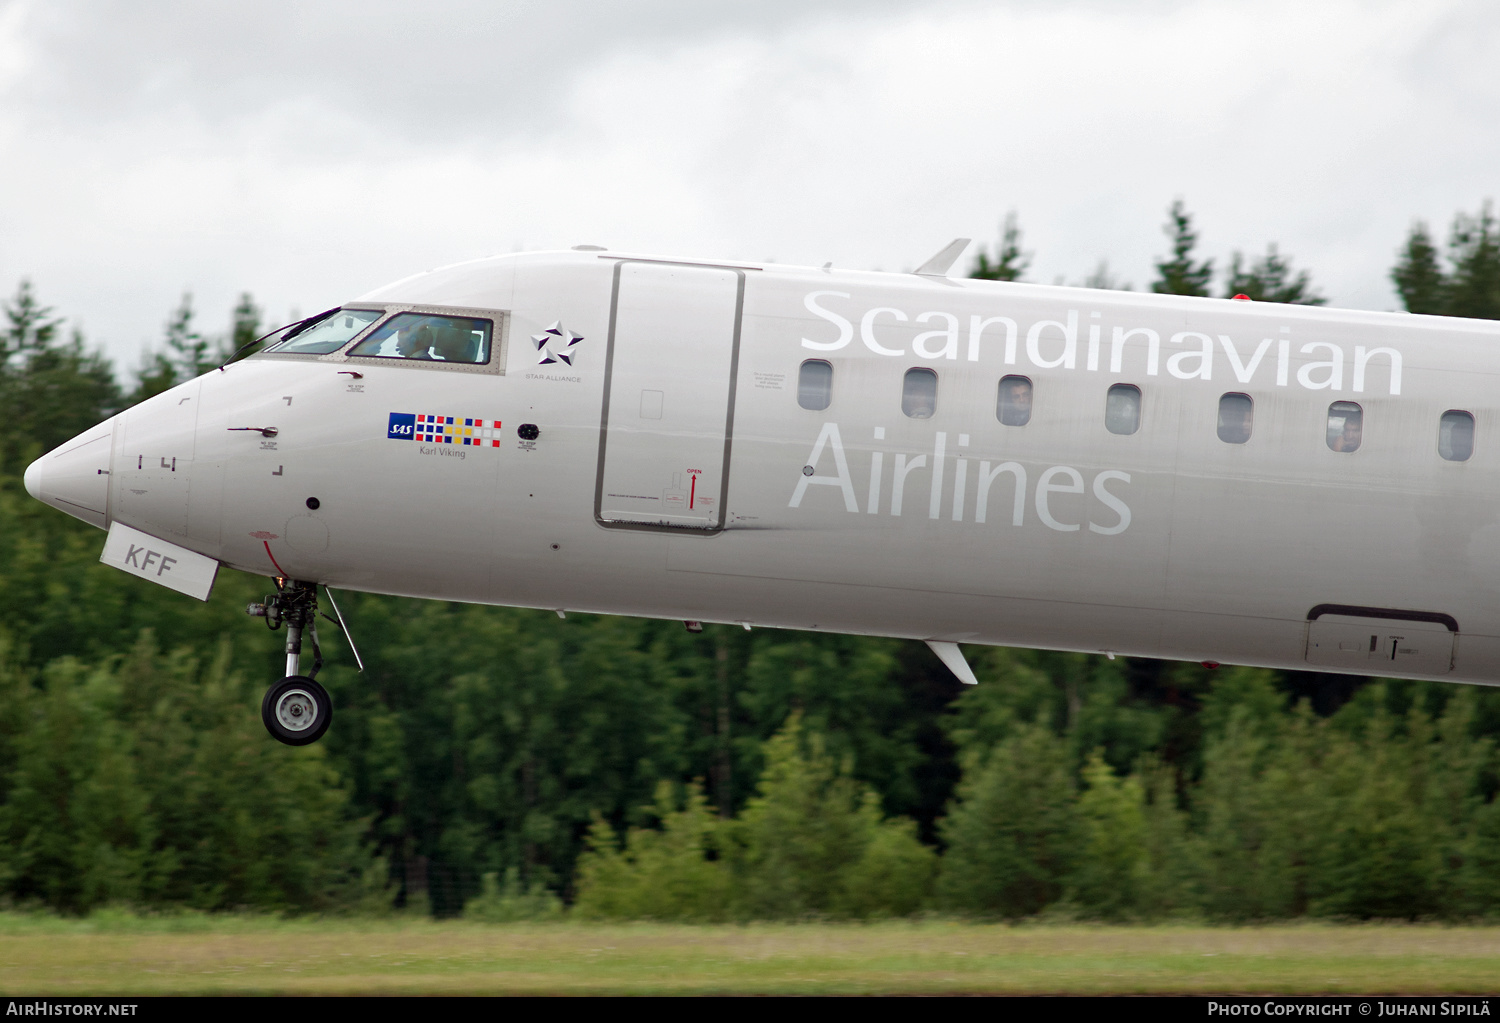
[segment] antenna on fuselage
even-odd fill
[[[957,644],[953,642],[928,640],[927,644],[957,678],[962,683],[972,685],[978,684],[978,680]]]
[[[929,259],[913,272],[917,275],[946,278],[950,269],[970,243],[972,239],[964,238],[957,238]]]

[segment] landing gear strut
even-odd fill
[[[332,703],[327,691],[314,680],[323,663],[316,630],[317,588],[315,583],[278,579],[279,592],[267,597],[264,603],[248,605],[247,614],[264,618],[272,631],[286,625],[286,677],[268,689],[262,701],[262,721],[272,736],[286,745],[301,746],[317,741],[329,727],[332,715]],[[306,676],[299,673],[304,628],[308,631],[314,658],[312,668]]]

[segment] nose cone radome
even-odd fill
[[[38,459],[29,465],[24,474],[24,485],[27,492],[32,498],[40,500],[42,496],[40,488],[42,468],[42,459]]]
[[[89,430],[32,463],[25,472],[24,485],[31,496],[95,526],[106,529],[113,427],[111,423],[104,423]]]

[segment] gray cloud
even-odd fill
[[[1279,242],[1338,304],[1383,308],[1394,303],[1385,274],[1413,216],[1444,230],[1451,215],[1499,193],[1500,7],[1472,0],[1437,0],[1424,6],[1367,0],[1114,3],[843,2],[805,3],[598,2],[398,4],[0,2],[0,290],[27,274],[61,311],[77,318],[129,366],[185,288],[195,292],[211,326],[224,321],[238,291],[250,289],[278,316],[327,306],[423,267],[512,249],[593,242],[642,251],[908,269],[954,235],[990,236],[1007,208],[1017,208],[1036,258],[1032,279],[1080,281],[1102,258],[1139,288],[1150,279],[1165,205],[1182,194],[1197,217],[1208,256]]]
[[[454,143],[469,135],[496,136],[550,131],[576,79],[615,50],[658,52],[730,37],[787,35],[813,22],[865,22],[905,11],[932,10],[963,4],[912,0],[761,0],[755,3],[684,2],[680,0],[537,0],[497,3],[492,0],[456,0],[417,6],[401,0],[310,3],[288,0],[227,4],[174,0],[143,5],[122,0],[73,1],[30,8],[27,27],[39,51],[35,69],[24,87],[24,99],[47,113],[98,125],[166,108],[185,111],[209,126],[222,127],[269,108],[310,98],[364,125],[401,137]]]

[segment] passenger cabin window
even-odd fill
[[[807,410],[820,411],[827,409],[831,402],[831,386],[833,369],[830,363],[820,360],[807,360],[802,363],[799,374],[797,398],[800,407]]]
[[[484,364],[489,361],[492,326],[491,320],[408,312],[394,316],[353,349],[349,355],[419,361],[432,361],[469,364]]]
[[[1140,423],[1141,391],[1137,386],[1125,384],[1117,384],[1110,387],[1107,395],[1105,415],[1105,424],[1110,433],[1122,435],[1132,435],[1139,429]]]
[[[1225,443],[1238,444],[1246,443],[1251,436],[1253,421],[1253,401],[1248,395],[1241,393],[1225,393],[1220,399],[1218,416],[1217,431],[1219,439]]]
[[[1440,420],[1438,451],[1443,459],[1451,461],[1467,461],[1473,452],[1475,425],[1472,414],[1459,410],[1449,410],[1443,414]]]
[[[932,369],[912,368],[905,373],[903,384],[902,401],[902,412],[909,417],[919,419],[931,418],[935,414],[938,376]]]
[[[1329,407],[1326,438],[1328,447],[1333,451],[1347,453],[1357,450],[1362,442],[1362,408],[1356,402],[1333,402]]]
[[[269,349],[278,353],[315,354],[326,354],[337,350],[384,314],[380,310],[336,310],[336,311],[313,324],[301,329],[290,337]]]
[[[1031,417],[1033,390],[1032,381],[1024,376],[1009,375],[1002,378],[999,383],[997,410],[997,417],[1001,424],[1009,426],[1025,426]]]

